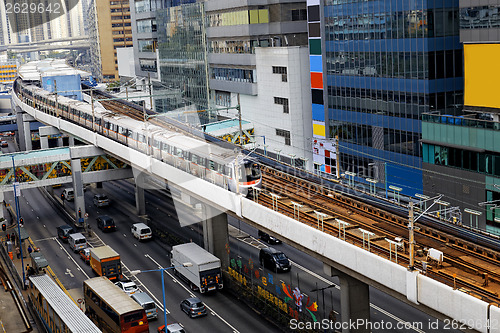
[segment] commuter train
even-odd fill
[[[43,112],[80,125],[121,143],[129,147],[155,157],[155,158],[234,192],[238,192],[244,195],[253,195],[252,188],[261,188],[262,178],[260,166],[256,160],[235,152],[235,151],[204,140],[146,122],[139,121],[124,115],[115,113],[107,110],[98,103],[91,104],[58,95],[57,100],[54,94],[42,89],[36,85],[17,79],[14,86],[14,91],[23,102]]]

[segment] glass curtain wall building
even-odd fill
[[[192,0],[178,0],[176,1],[167,1],[166,8],[158,11],[156,18],[158,26],[157,34],[160,75],[161,82],[169,90],[169,96],[161,100],[156,100],[156,108],[159,113],[188,108],[192,111],[205,109],[208,107],[207,52],[204,7],[203,2]],[[200,112],[200,120],[203,124],[208,121],[208,117]]]
[[[355,172],[359,178],[376,178],[380,187],[386,184],[401,187],[406,194],[422,193],[421,113],[439,110],[443,114],[455,115],[460,111],[463,100],[462,48],[459,39],[458,0],[440,2],[430,1],[404,1],[400,0],[380,1],[352,0],[308,0],[311,68],[318,67],[317,60],[312,60],[314,54],[321,56],[324,87],[320,94],[313,92],[313,125],[316,137],[333,138],[339,136],[341,170]],[[323,172],[334,168],[335,160],[326,158],[333,166],[324,165],[318,166]],[[317,10],[320,20],[315,25],[311,20]],[[311,36],[316,36],[315,42],[311,43]],[[314,104],[326,106],[315,109]],[[322,125],[325,129],[317,131]]]

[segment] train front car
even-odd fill
[[[238,178],[239,186],[239,192],[248,197],[254,196],[253,188],[261,188],[262,184],[262,175],[260,166],[256,160],[249,158],[245,158],[238,161],[239,165],[238,172],[239,180]]]

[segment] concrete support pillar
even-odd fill
[[[16,118],[18,130],[18,134],[19,144],[21,150],[28,151],[32,150],[31,132],[30,127],[30,122],[36,120],[28,114],[23,112],[19,107],[16,107]]]
[[[25,149],[25,151],[31,151],[32,149],[32,143],[30,126],[30,122],[28,121],[23,121],[22,126],[24,130]]]
[[[63,139],[61,136],[59,139],[58,137],[58,141],[57,145],[58,147],[62,147],[64,146]]]
[[[69,146],[71,147],[75,146],[75,139],[74,137],[70,135],[69,138]]]
[[[3,203],[4,199],[4,192],[2,191],[0,191],[0,219],[5,217],[4,212],[4,207]]]
[[[146,210],[145,195],[144,188],[141,187],[136,185],[135,187],[135,191],[136,207],[137,215],[144,215],[146,214]]]
[[[15,108],[16,114],[16,119],[18,130],[17,135],[18,133],[18,138],[19,148],[22,150],[26,150],[26,146],[24,130],[24,126],[22,126],[23,122],[23,111],[18,107]]]
[[[144,178],[145,176],[143,172],[134,172],[135,191],[136,207],[137,215],[145,215],[146,213],[146,208],[145,195],[144,188],[143,186],[145,181]]]
[[[82,179],[81,162],[79,158],[75,159],[71,159],[72,177],[73,180],[74,198],[75,216],[77,224],[82,226],[86,227],[84,222],[85,220],[85,200],[84,196]]]
[[[40,136],[41,148],[42,149],[47,149],[49,148],[48,137],[49,136]]]
[[[41,142],[41,149],[49,149],[48,136],[60,134],[60,132],[57,128],[50,126],[43,126],[38,129]]]
[[[208,251],[213,254],[221,260],[221,265],[223,270],[227,270],[229,263],[229,257],[228,250],[229,246],[228,227],[228,223],[227,214],[205,204],[202,204],[204,215],[203,227],[204,241],[204,248]]]
[[[369,286],[365,283],[328,265],[324,264],[324,269],[325,273],[331,276],[338,276],[340,281],[341,299],[341,319],[344,324],[343,326],[342,333],[370,333],[370,328],[367,324],[370,318]],[[351,326],[350,323],[362,323],[364,324]]]

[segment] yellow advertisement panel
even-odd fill
[[[499,91],[500,75],[500,44],[464,44],[464,69],[465,79],[464,104],[470,106],[500,108],[500,95]]]

